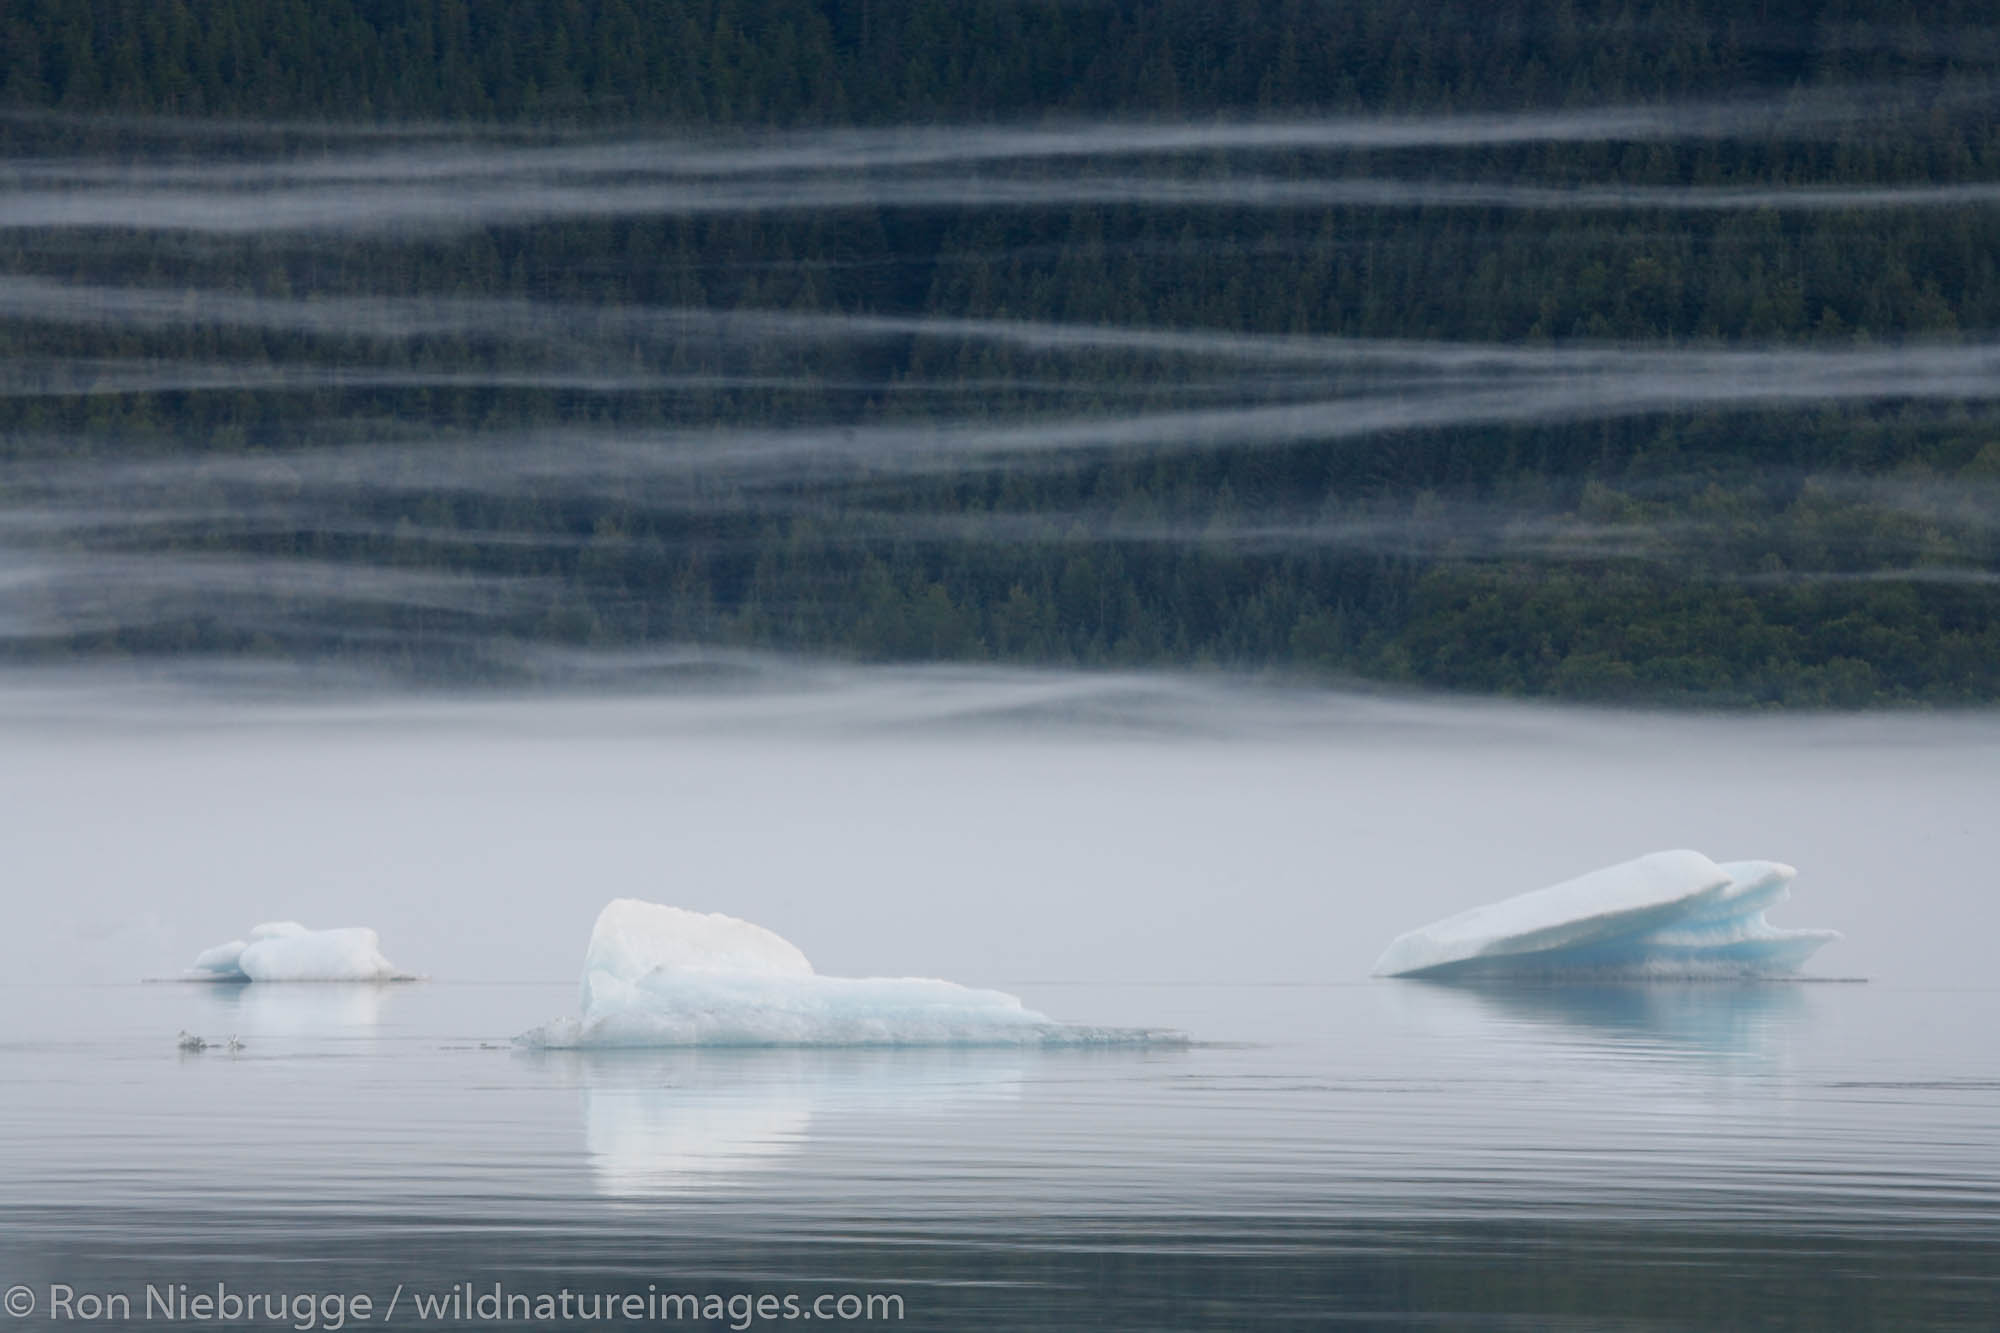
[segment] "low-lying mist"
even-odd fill
[[[572,979],[596,908],[619,895],[738,915],[782,932],[831,974],[933,974],[1043,996],[1064,981],[1357,984],[1387,938],[1435,917],[1650,850],[1690,845],[1718,856],[1779,858],[1800,867],[1796,898],[1777,918],[1846,932],[1810,969],[1818,974],[1928,985],[1984,985],[1984,905],[1972,891],[1994,859],[1985,781],[2000,757],[2000,723],[1976,715],[1737,719],[1609,713],[1272,688],[1230,677],[842,667],[779,659],[686,654],[569,662],[598,687],[561,697],[414,695],[286,672],[12,674],[0,696],[13,896],[0,962],[12,982],[117,981],[178,974],[200,947],[264,918],[375,926],[398,963],[441,980]]]

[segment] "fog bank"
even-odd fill
[[[1713,719],[1282,691],[1221,678],[822,667],[760,658],[630,661],[662,672],[645,691],[551,699],[300,692],[232,677],[200,687],[107,673],[10,678],[0,698],[14,895],[0,962],[11,981],[123,981],[175,971],[198,945],[255,919],[367,920],[397,942],[399,962],[441,980],[573,978],[596,910],[615,893],[737,915],[777,928],[831,973],[945,975],[1059,1009],[1059,983],[1093,981],[1360,984],[1384,942],[1414,924],[1650,850],[1684,846],[1781,857],[1800,868],[1794,896],[1775,921],[1842,930],[1809,972],[1923,984],[1985,985],[1983,882],[1994,855],[1986,800],[2000,747],[2000,720],[1987,715]]]

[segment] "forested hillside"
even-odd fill
[[[670,4],[9,0],[0,25],[0,652],[29,663],[206,652],[373,664],[435,678],[518,678],[546,645],[604,650],[699,642],[890,658],[1231,667],[1592,700],[1825,705],[1992,702],[2000,683],[2000,35],[1977,5],[1125,0],[707,0]]]
[[[1673,0],[1495,5],[1469,0],[1340,3],[1325,0],[831,0],[507,0],[12,0],[5,11],[5,93],[10,103],[91,112],[390,123],[445,119],[583,125],[666,123],[719,127],[956,122],[1067,113],[1172,113],[1312,109],[1374,112],[1593,104],[1988,71],[1997,51],[1990,7],[1961,0],[1924,4],[1845,0]]]

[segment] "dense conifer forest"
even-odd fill
[[[693,642],[894,660],[1227,668],[1566,699],[1740,705],[1968,704],[2000,695],[2000,32],[1983,6],[1947,3],[1467,3],[1460,0],[550,0],[8,0],[0,26],[0,652],[20,663],[206,654],[361,662],[443,680],[532,674],[535,648],[632,649]]]

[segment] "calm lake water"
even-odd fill
[[[1477,989],[1373,980],[1338,985],[1018,985],[1027,1002],[1066,1019],[1179,1026],[1201,1040],[1185,1049],[1079,1051],[853,1050],[537,1055],[508,1047],[511,1034],[575,1005],[571,986],[433,982],[382,987],[12,986],[0,1038],[6,1093],[0,1101],[0,1284],[23,1284],[43,1308],[17,1326],[45,1328],[51,1291],[130,1296],[129,1326],[149,1324],[146,1289],[371,1298],[367,1321],[442,1327],[778,1327],[803,1320],[756,1318],[758,1296],[837,1316],[871,1295],[902,1300],[854,1323],[926,1328],[1992,1329],[2000,1315],[2000,990],[1829,982]],[[590,1292],[638,1298],[637,1318],[423,1307],[470,1282],[475,1299]],[[733,1299],[716,1320],[647,1312],[663,1292]],[[241,1052],[178,1053],[180,1029],[243,1040]]]
[[[1259,689],[1221,679],[778,667],[757,664],[629,697],[398,696],[74,675],[13,680],[0,694],[0,827],[9,856],[0,966],[0,1282],[13,1327],[218,1325],[188,1300],[267,1299],[233,1327],[786,1327],[808,1322],[936,1329],[1994,1329],[2000,1316],[2000,1001],[1991,970],[2000,719],[1988,715],[1742,718],[1621,714]],[[782,1050],[533,1055],[509,1038],[577,1008],[575,982],[593,917],[621,894],[739,916],[780,931],[828,975],[926,975],[1006,989],[1059,1020],[1186,1031],[1194,1045],[1122,1050]],[[1381,946],[1415,924],[1670,846],[1797,864],[1797,895],[1773,921],[1843,930],[1798,983],[1472,989],[1367,978]],[[262,920],[375,926],[392,961],[434,980],[382,987],[147,984]],[[181,1028],[244,1049],[178,1053]]]

